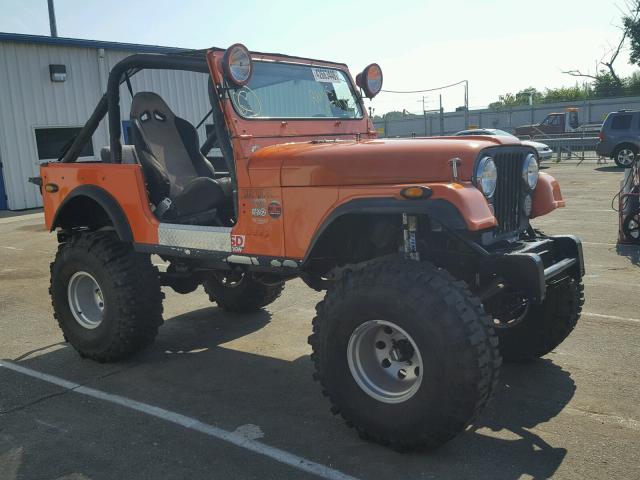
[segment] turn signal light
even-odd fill
[[[411,199],[429,198],[433,192],[430,188],[421,186],[411,186],[403,189],[400,193],[404,198]]]
[[[45,185],[45,191],[51,193],[57,192],[58,190],[58,186],[55,184],[50,183]]]

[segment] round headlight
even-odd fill
[[[478,162],[474,178],[475,185],[480,189],[487,198],[491,198],[495,193],[497,182],[497,169],[492,158],[488,156],[485,156]]]
[[[356,76],[356,84],[363,89],[366,97],[371,99],[379,93],[382,87],[383,79],[382,71],[379,65],[374,63],[367,66],[361,73]]]
[[[238,43],[229,47],[226,51],[223,57],[223,70],[228,81],[237,86],[242,86],[248,83],[252,74],[252,62],[250,53],[244,45]]]
[[[534,154],[529,154],[525,159],[523,166],[522,176],[525,183],[532,191],[536,187],[538,179],[539,173],[539,169],[537,160]]]

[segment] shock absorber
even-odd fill
[[[417,217],[414,215],[409,215],[403,212],[402,216],[403,226],[403,251],[405,258],[416,261],[420,260],[418,251],[417,250],[416,234],[417,230]]]

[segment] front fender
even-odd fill
[[[431,197],[434,200],[439,199],[449,203],[458,211],[463,220],[467,230],[472,231],[478,231],[497,226],[497,221],[484,195],[474,186],[470,183],[443,183],[441,184],[429,184],[428,187],[432,189],[433,193]],[[440,220],[443,220],[439,217],[434,217]]]
[[[407,213],[412,214],[424,214],[436,220],[449,229],[456,230],[478,231],[496,226],[497,222],[483,194],[471,184],[440,183],[442,184],[421,184],[431,190],[430,198],[416,199],[406,199],[400,195],[400,191],[408,185],[398,185],[384,189],[384,197],[382,189],[374,196],[370,195],[363,195],[361,191],[343,191],[340,202],[331,209],[314,233],[308,245],[304,259],[308,259],[315,246],[327,229],[340,217],[351,214],[361,214],[374,215]]]
[[[544,172],[540,172],[537,185],[534,191],[532,212],[530,218],[540,217],[549,213],[557,208],[561,208],[565,206],[565,202],[562,195],[558,181],[552,176]]]

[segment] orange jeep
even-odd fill
[[[437,447],[465,429],[478,415],[494,391],[502,359],[520,361],[545,355],[561,343],[576,325],[583,302],[581,243],[573,236],[547,236],[531,227],[530,220],[564,205],[557,181],[548,174],[538,172],[535,150],[503,137],[455,137],[378,140],[362,98],[375,96],[382,87],[382,70],[373,63],[353,80],[344,64],[250,51],[238,43],[229,48],[169,55],[139,54],[120,61],[109,74],[107,90],[88,121],[59,161],[43,165],[36,181],[41,185],[47,228],[58,231],[59,249],[51,268],[51,292],[54,314],[67,340],[81,355],[101,362],[122,360],[152,342],[162,321],[162,285],[187,294],[202,284],[212,301],[228,311],[251,312],[270,304],[282,293],[286,281],[298,277],[315,290],[326,290],[325,299],[319,303],[310,341],[317,379],[337,411],[364,436],[396,448]],[[176,116],[162,98],[153,92],[132,92],[130,78],[142,69],[168,69],[208,73],[213,129],[201,146],[194,125]],[[103,118],[108,120],[110,145],[102,149],[100,162],[75,162]],[[126,82],[133,97],[130,114],[132,146],[121,144],[120,86]],[[170,264],[160,273],[149,260],[154,253]],[[216,170],[206,156],[215,151],[223,167]]]

